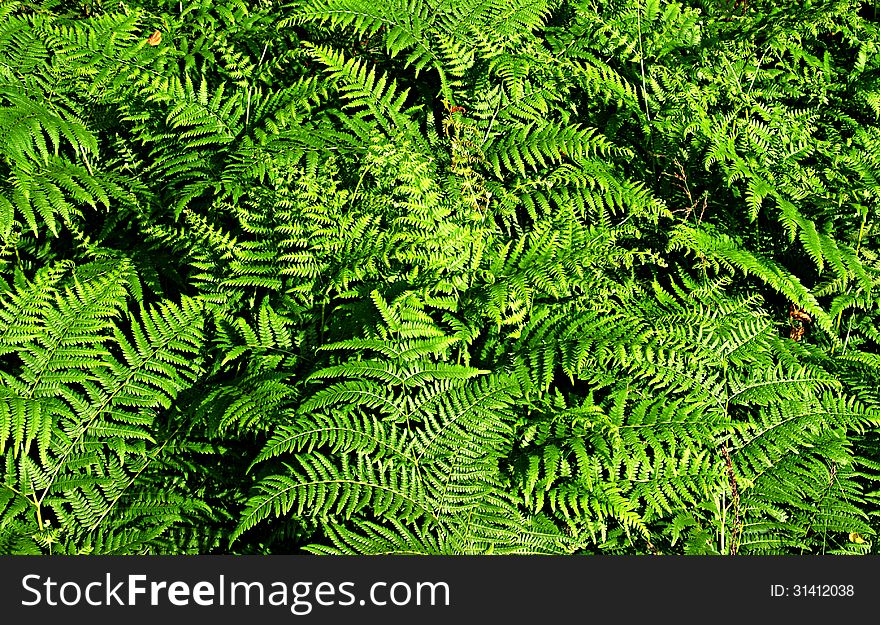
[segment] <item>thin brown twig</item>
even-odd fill
[[[736,476],[727,446],[726,441],[722,446],[722,455],[724,456],[729,483],[731,491],[731,502],[734,512],[734,520],[730,536],[730,546],[728,551],[729,555],[736,555],[738,548],[738,542],[742,529],[742,525],[740,515],[740,498]]]

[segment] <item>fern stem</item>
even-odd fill
[[[83,159],[83,161],[90,175],[94,177],[94,173],[88,159],[83,145],[79,145],[79,149]]]
[[[646,85],[646,77],[644,65],[644,56],[643,41],[641,21],[642,6],[640,1],[637,6],[637,24],[639,40],[639,57],[641,77],[643,97],[644,101],[647,120],[650,124],[651,120]]]
[[[867,212],[866,210],[862,216],[863,217],[859,232],[855,254],[857,258],[861,249],[867,219]],[[843,309],[841,309],[838,314],[836,324],[835,333],[839,335],[842,319]],[[846,342],[848,342],[849,334],[849,326],[848,329],[847,336],[842,353],[845,353],[846,349]],[[835,353],[836,346],[832,348],[831,354]],[[851,323],[851,316],[850,321]]]
[[[42,518],[39,504],[36,500],[36,493],[32,494],[33,499],[29,497],[14,487],[4,483],[0,483],[5,488],[26,501],[30,504],[36,506],[36,514],[38,523],[41,531],[43,528]]]
[[[733,507],[734,518],[730,533],[730,543],[728,555],[736,555],[738,547],[737,543],[738,533],[741,526],[740,513],[740,500],[736,476],[726,442],[722,446],[722,453],[724,457],[727,471],[729,484],[731,491],[731,504]]]
[[[151,360],[169,343],[175,340],[175,336],[169,336],[160,342],[143,358],[138,367],[131,368],[126,375],[117,385],[113,392],[107,395],[86,422],[82,424],[78,433],[67,445],[65,450],[58,460],[49,477],[47,484],[41,493],[39,500],[40,505],[51,491],[59,474],[66,464],[69,458],[86,433],[113,403],[131,382],[139,368],[146,367],[147,363]]]
[[[493,126],[497,116],[500,110],[502,101],[503,100],[501,92],[499,92],[498,103],[488,126],[484,137],[481,145],[485,146],[485,145],[488,140]]]
[[[96,530],[107,515],[115,506],[122,496],[134,483],[137,479],[152,463],[164,449],[168,444],[180,431],[184,426],[183,422],[166,440],[160,447],[151,454],[148,461],[144,463],[142,467],[133,475],[125,486],[119,490],[115,497],[110,503],[101,515],[92,525],[90,529],[92,531]]]
[[[755,72],[751,81],[748,89],[746,95],[750,94],[753,88],[756,79],[760,70],[760,68],[766,55],[770,48],[768,47],[762,55],[757,64],[755,70]]]
[[[41,532],[44,531],[44,525],[41,512],[41,507],[40,503],[36,499],[36,493],[34,493],[32,502],[36,508],[36,516],[38,524],[39,529]]]

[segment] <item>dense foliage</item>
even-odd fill
[[[82,0],[4,1],[0,14],[0,553],[359,553],[738,554],[867,553],[876,551],[880,468],[880,222],[880,22],[872,4],[851,0]]]

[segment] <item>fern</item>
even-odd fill
[[[364,554],[851,554],[876,552],[880,349],[876,204],[880,162],[877,21],[854,0],[791,5],[769,0],[742,6],[669,0],[556,2],[509,0],[343,0],[95,3],[39,6],[12,0],[0,14],[0,552],[34,554],[271,553]]]

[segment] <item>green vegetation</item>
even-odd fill
[[[157,0],[5,1],[0,13],[0,553],[129,554],[207,553],[650,554],[863,554],[877,551],[880,464],[880,34],[873,4],[851,0]]]

